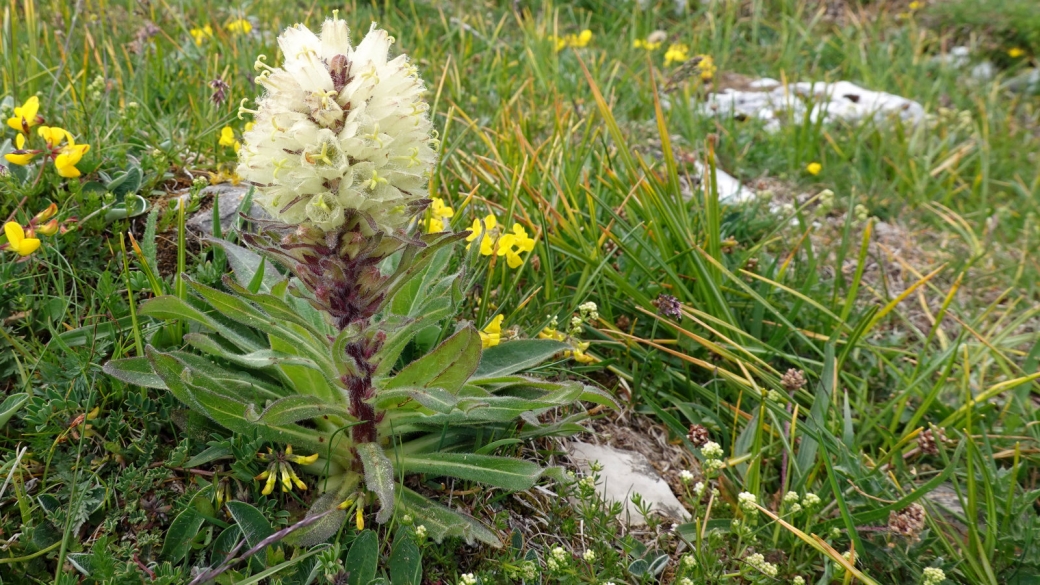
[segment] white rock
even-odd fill
[[[716,176],[719,201],[728,204],[741,204],[752,200],[758,195],[755,191],[744,185],[737,179],[720,168],[716,165]],[[695,167],[705,189],[710,189],[710,184],[707,167],[699,161],[695,161]]]
[[[869,90],[847,81],[829,82],[800,82],[783,85],[771,79],[764,78],[751,83],[751,87],[772,88],[766,91],[742,91],[729,88],[720,93],[710,94],[700,108],[703,113],[710,114],[740,116],[764,120],[766,130],[772,132],[779,130],[781,118],[791,117],[798,123],[805,117],[807,100],[811,105],[809,112],[809,121],[830,123],[838,120],[858,122],[868,119],[882,122],[896,115],[905,122],[916,123],[924,119],[924,109],[918,102],[892,94]]]
[[[654,468],[644,456],[638,453],[620,450],[607,446],[596,445],[573,441],[568,447],[571,458],[585,471],[589,471],[591,463],[598,462],[603,467],[599,473],[600,479],[596,486],[597,493],[607,502],[623,502],[624,506],[622,519],[632,526],[639,526],[645,524],[645,519],[631,502],[631,495],[639,494],[645,504],[650,505],[654,512],[674,520],[688,520],[690,516],[671,490],[666,482],[658,476]]]

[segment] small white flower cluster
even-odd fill
[[[746,513],[752,513],[757,512],[757,498],[755,495],[748,492],[741,492],[738,496],[738,506]]]
[[[701,447],[701,452],[705,459],[702,465],[705,472],[709,474],[713,473],[722,468],[723,464],[721,459],[723,455],[723,451],[721,447],[717,442],[709,441]]]
[[[805,581],[803,577],[799,576],[795,576],[792,580],[792,585],[805,585]]]
[[[678,585],[694,585],[692,580],[688,578],[684,577],[679,581]]]
[[[421,541],[425,539],[428,533],[426,527],[423,525],[419,525],[414,528],[415,535],[418,540]]]
[[[477,581],[476,577],[472,573],[468,573],[461,575],[459,585],[476,585]]]
[[[596,555],[594,551],[588,548],[583,554],[584,560],[591,563],[596,560]]]
[[[693,487],[693,492],[698,499],[702,497],[704,493],[705,489],[705,484],[701,482],[697,482]]]
[[[769,577],[776,577],[778,573],[778,569],[777,565],[767,562],[762,554],[756,553],[747,557],[745,560],[747,564]]]
[[[693,473],[685,469],[679,472],[680,479],[685,483],[688,483],[694,479]]]
[[[767,392],[767,400],[777,403],[780,403],[784,400],[781,394],[775,390],[772,389]]]
[[[817,506],[821,503],[821,499],[815,494],[811,493],[807,493],[802,499],[802,506],[806,508],[812,508]]]
[[[546,565],[549,570],[555,572],[567,567],[568,553],[561,547],[554,547],[552,550],[546,562]]]
[[[578,305],[579,315],[572,316],[569,326],[569,331],[570,335],[575,336],[579,335],[582,331],[582,325],[587,322],[592,322],[598,320],[599,316],[597,303],[590,301]]]
[[[788,491],[783,498],[783,503],[789,514],[796,514],[802,511],[802,506],[799,502],[800,497],[798,493],[794,491]]]
[[[928,567],[923,570],[922,577],[922,585],[937,585],[946,579],[945,573],[942,569],[933,567]]]
[[[244,133],[237,174],[258,186],[257,202],[278,220],[290,224],[311,223],[328,232],[344,223],[345,209],[367,213],[382,230],[402,229],[414,216],[414,204],[426,197],[424,186],[436,156],[427,104],[423,101],[424,85],[405,55],[387,59],[393,38],[384,30],[372,28],[357,47],[352,47],[346,22],[336,17],[325,21],[319,37],[300,23],[288,28],[277,39],[285,60],[281,67],[271,68],[259,56],[255,67],[263,70],[255,81],[266,88],[256,111],[239,108],[256,116],[252,128]]]
[[[687,554],[682,557],[681,562],[684,568],[691,569],[697,565],[697,561],[695,557],[691,554]]]

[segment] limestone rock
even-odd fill
[[[654,512],[676,521],[684,521],[689,519],[689,514],[667,484],[657,473],[645,456],[635,452],[619,450],[612,447],[578,442],[571,442],[568,447],[570,456],[583,470],[588,471],[592,462],[598,462],[602,468],[596,488],[600,496],[607,502],[624,502],[622,517],[629,525],[638,526],[645,524],[645,519],[631,502],[631,495],[638,493]]]

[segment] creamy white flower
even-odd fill
[[[682,470],[679,474],[681,479],[684,483],[688,483],[693,480],[694,476],[690,471],[686,470]]]
[[[738,494],[738,504],[741,509],[749,513],[757,511],[757,498],[755,495],[748,492],[742,492]]]
[[[426,104],[423,100],[424,85],[405,55],[388,58],[392,37],[374,26],[356,48],[351,45],[346,21],[336,18],[324,21],[320,37],[299,23],[286,29],[277,40],[284,59],[281,67],[271,68],[259,56],[256,68],[264,70],[255,80],[266,89],[259,101],[252,128],[244,134],[237,174],[258,185],[257,201],[275,218],[287,223],[310,223],[329,231],[343,224],[346,211],[355,210],[368,214],[379,228],[386,230],[400,229],[413,219],[414,204],[425,197],[425,183],[437,156]]]

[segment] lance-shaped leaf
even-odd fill
[[[351,421],[355,420],[344,407],[329,403],[317,397],[308,395],[293,395],[281,399],[271,404],[258,415],[251,404],[245,413],[246,419],[256,423],[275,427],[304,420],[320,418],[328,419],[332,415],[346,421]]]
[[[304,327],[291,322],[280,322],[244,299],[189,280],[189,285],[211,305],[224,316],[250,328],[284,339],[298,348],[305,355],[314,359],[321,360],[327,348],[325,342],[317,338]]]
[[[296,307],[290,306],[289,302],[272,294],[262,293],[252,293],[244,287],[237,284],[226,276],[222,282],[238,295],[252,302],[269,315],[280,321],[295,323],[317,339],[329,333],[329,330],[319,331],[312,322],[302,316]]]
[[[197,323],[219,333],[244,351],[254,351],[265,348],[253,337],[235,327],[230,327],[181,299],[174,296],[166,295],[154,298],[142,304],[140,310],[140,314],[163,320],[180,320]]]
[[[479,335],[473,327],[466,327],[447,339],[431,352],[408,365],[382,386],[386,389],[393,389],[409,387],[439,387],[455,395],[476,369],[480,358],[481,344]]]
[[[207,334],[197,333],[189,333],[183,337],[192,346],[206,353],[223,359],[234,364],[253,369],[258,369],[280,365],[299,365],[321,371],[321,367],[313,360],[286,353],[270,350],[259,350],[243,354],[237,353],[215,338]]]
[[[355,448],[364,467],[366,487],[378,496],[381,506],[375,520],[381,524],[389,520],[394,508],[394,472],[392,464],[383,451],[376,443],[364,443],[355,446]]]
[[[246,287],[253,280],[263,262],[263,257],[253,251],[222,239],[212,238],[203,238],[207,243],[218,246],[223,249],[229,264],[239,284]],[[262,283],[259,290],[264,291],[269,291],[285,278],[269,265],[266,265],[262,277]]]
[[[396,462],[399,468],[411,473],[423,473],[435,476],[448,476],[494,486],[513,491],[531,489],[544,470],[540,466],[532,462],[516,458],[474,454],[470,453],[428,453],[419,455],[397,455]]]
[[[417,333],[424,328],[434,324],[443,319],[450,317],[453,313],[455,306],[450,299],[443,297],[434,297],[424,304],[420,315],[409,318],[404,318],[397,316],[391,316],[386,324],[380,325],[387,334],[387,338],[379,351],[373,358],[379,365],[375,375],[380,376],[386,375],[396,365],[397,359],[408,343],[412,341]]]
[[[407,401],[414,401],[416,404],[438,413],[447,413],[452,411],[458,403],[458,398],[445,390],[438,388],[400,388],[392,390],[381,390],[374,399],[373,404],[379,409],[396,408],[404,408]]]
[[[103,371],[108,374],[124,382],[138,386],[156,389],[167,389],[165,383],[153,370],[151,363],[145,356],[111,360],[104,365]]]
[[[472,517],[455,511],[436,503],[406,487],[402,487],[399,502],[402,512],[409,514],[413,517],[415,524],[424,526],[433,540],[439,543],[446,537],[462,537],[470,546],[479,541],[488,544],[497,548],[501,546],[501,541],[497,536],[481,523]]]
[[[510,341],[484,350],[478,367],[473,376],[473,381],[510,375],[533,367],[549,359],[553,356],[567,349],[567,345],[561,342],[547,339],[527,339]]]
[[[165,382],[171,393],[194,410],[207,416],[224,427],[236,432],[249,433],[255,430],[264,438],[273,442],[298,445],[308,450],[316,452],[327,449],[318,431],[291,424],[277,426],[256,424],[246,417],[247,408],[256,408],[250,403],[243,402],[228,392],[203,372],[196,370],[169,354],[164,354],[147,345],[146,351],[155,371]]]

